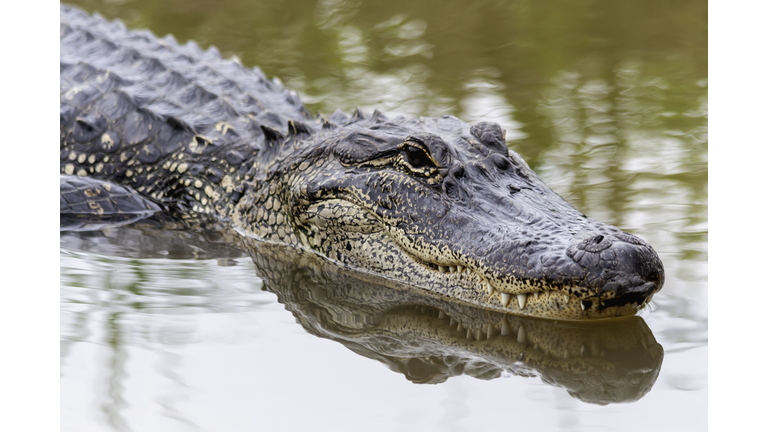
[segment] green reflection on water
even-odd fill
[[[251,0],[201,1],[83,1],[73,3],[123,21],[131,28],[148,28],[160,36],[171,32],[179,41],[193,40],[204,47],[214,45],[225,55],[236,55],[248,66],[260,66],[269,76],[278,76],[301,95],[311,112],[352,111],[356,106],[412,116],[453,114],[467,121],[495,120],[508,130],[508,140],[535,170],[555,166],[554,181],[565,175],[569,181],[549,184],[591,217],[593,210],[601,211],[605,222],[624,226],[622,215],[647,186],[648,175],[657,188],[659,177],[690,196],[689,203],[706,203],[707,2],[700,1],[512,1],[404,1],[372,2],[333,0],[292,0],[279,2]],[[664,156],[673,167],[659,170],[637,169],[637,155],[657,151],[655,147],[676,148]],[[692,207],[685,218],[703,214],[701,207]]]

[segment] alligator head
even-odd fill
[[[435,293],[486,308],[522,315],[571,320],[604,318],[634,314],[664,285],[664,271],[659,257],[647,243],[612,226],[588,218],[547,187],[516,152],[508,150],[502,128],[494,123],[467,124],[453,117],[388,120],[378,112],[366,119],[358,111],[351,119],[339,111],[317,131],[291,123],[289,136],[280,142],[282,146],[253,169],[253,187],[239,203],[233,220],[242,233],[308,248],[345,265],[389,277]]]

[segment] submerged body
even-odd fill
[[[647,243],[614,227],[589,219],[549,189],[516,153],[507,149],[503,131],[496,123],[467,124],[453,117],[390,120],[377,111],[368,117],[357,111],[351,116],[339,111],[328,117],[310,115],[294,92],[233,60],[224,60],[214,48],[204,52],[193,43],[180,45],[170,36],[159,39],[147,31],[128,31],[123,25],[61,6],[61,135],[62,215],[147,215],[162,206],[181,218],[202,215],[230,223],[241,235],[311,250],[343,265],[403,282],[435,295],[509,313],[561,319],[594,319],[634,314],[663,285],[664,271],[658,256]]]

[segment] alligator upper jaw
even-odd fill
[[[456,297],[472,298],[472,303],[512,313],[559,319],[585,319],[606,318],[633,314],[643,307],[663,285],[664,271],[658,256],[648,244],[636,237],[622,232],[614,227],[588,219],[581,229],[566,242],[536,242],[536,235],[530,235],[531,241],[505,244],[497,239],[514,238],[503,234],[475,233],[473,241],[462,241],[460,235],[443,235],[447,240],[434,241],[428,236],[396,232],[390,236],[422,266],[447,285],[457,285],[465,290]]]

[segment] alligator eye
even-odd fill
[[[411,166],[415,168],[421,168],[427,166],[435,167],[433,163],[425,151],[420,148],[412,146],[407,145],[404,150],[408,161]]]

